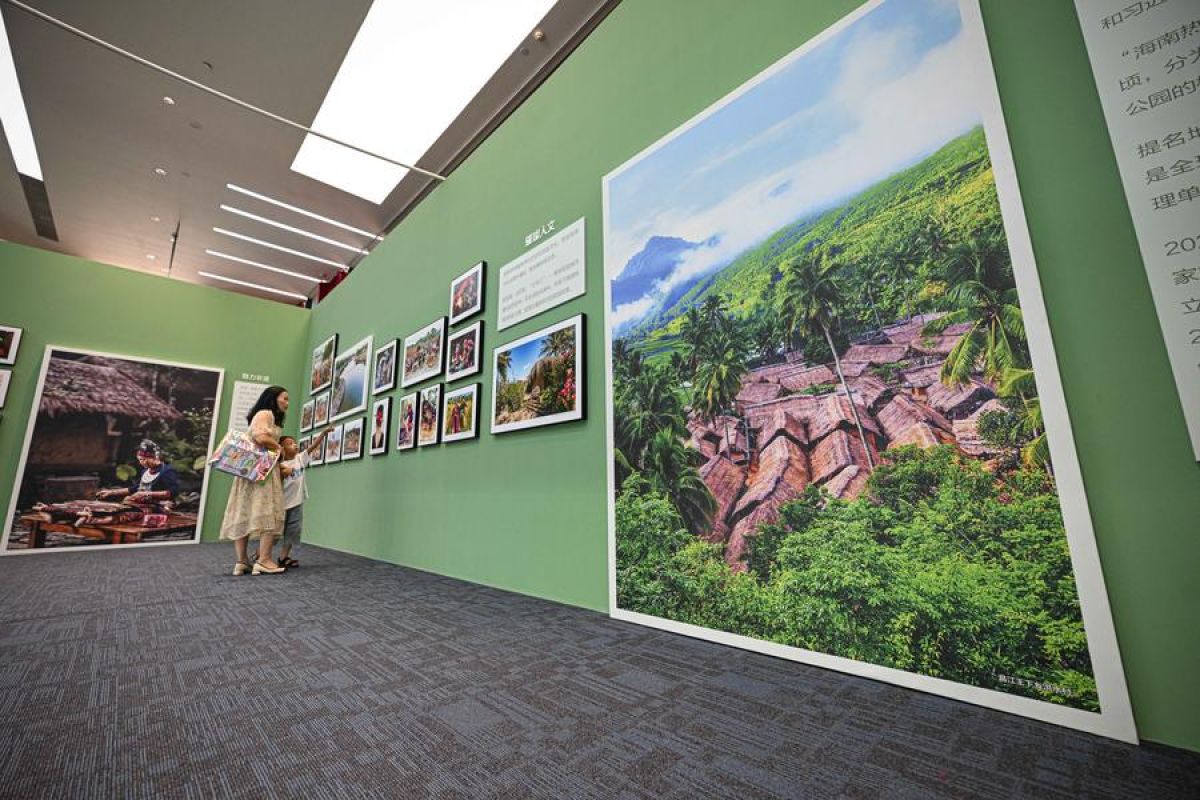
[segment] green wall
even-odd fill
[[[226,369],[218,430],[225,431],[234,382],[244,374],[265,375],[287,387],[299,386],[304,367],[310,311],[8,243],[0,243],[0,323],[24,329],[0,428],[0,511],[6,515],[46,344],[162,359]],[[209,483],[202,539],[216,540],[231,478],[215,472]],[[295,429],[296,421],[290,418],[288,427]]]
[[[607,551],[603,399],[601,176],[858,6],[856,0],[755,0],[626,0],[536,93],[390,236],[314,314],[309,346],[335,331],[348,343],[367,335],[399,338],[446,312],[448,280],[481,258],[489,261],[484,350],[581,311],[589,315],[588,421],[548,428],[460,443],[319,469],[312,474],[306,536],[316,543],[598,610],[607,609]],[[1139,728],[1144,738],[1200,750],[1200,628],[1194,621],[1200,593],[1200,471],[1194,463],[1071,0],[983,0],[983,9],[1068,400]],[[588,291],[585,297],[496,335],[497,268],[525,250],[524,235],[551,218],[562,226],[587,216]],[[490,404],[490,368],[484,371],[484,409]]]

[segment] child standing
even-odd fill
[[[304,474],[310,462],[311,454],[319,448],[331,429],[327,428],[315,437],[305,451],[300,451],[295,437],[285,436],[280,439],[282,454],[281,468],[283,479],[283,490],[285,517],[281,545],[279,564],[289,568],[299,567],[299,562],[289,556],[293,547],[299,544],[302,528],[302,506],[308,495]]]

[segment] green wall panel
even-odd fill
[[[0,427],[0,506],[6,515],[46,344],[225,368],[219,430],[226,430],[233,384],[243,373],[269,375],[271,380],[290,387],[299,385],[304,366],[310,311],[7,243],[0,243],[0,323],[25,329]],[[231,478],[217,472],[210,478],[202,535],[205,541],[216,540]],[[286,427],[294,429],[299,412],[297,406]]]
[[[490,405],[490,348],[582,310],[589,316],[588,420],[493,438],[484,428],[482,439],[322,468],[313,473],[306,523],[310,541],[415,567],[600,610],[607,609],[601,177],[859,5],[853,0],[755,0],[626,0],[525,104],[410,216],[314,314],[309,347],[335,331],[348,343],[368,334],[399,338],[446,312],[448,281],[480,258],[488,261],[483,409]],[[1194,620],[1200,592],[1200,470],[1193,460],[1071,0],[983,0],[983,9],[1099,543],[1141,736],[1200,750],[1200,628]],[[524,251],[524,236],[550,218],[562,227],[587,216],[588,294],[502,333],[495,332],[498,267]]]

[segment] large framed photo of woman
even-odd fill
[[[310,375],[310,396],[331,385],[333,371],[333,364],[337,348],[338,336],[335,332],[313,350]]]
[[[49,345],[45,351],[0,544],[0,554],[199,542],[208,485],[207,457],[216,442],[218,405],[223,381],[223,369]]]
[[[493,383],[491,413],[491,433],[496,434],[584,419],[584,315],[580,314],[498,347],[493,350]]]
[[[451,382],[478,373],[481,368],[482,333],[483,321],[481,320],[463,329],[449,335],[447,342],[447,358],[446,381]]]
[[[385,455],[388,450],[388,440],[392,397],[383,397],[376,400],[373,405],[370,419],[371,434],[368,451],[372,455]]]
[[[440,317],[432,323],[413,333],[404,339],[401,369],[401,385],[405,388],[441,374],[443,369],[446,317]]]
[[[373,394],[378,394],[393,389],[396,383],[396,373],[397,369],[396,358],[397,343],[396,339],[391,339],[376,349],[373,373]]]
[[[330,421],[336,421],[365,410],[367,405],[370,376],[372,337],[368,336],[340,353],[334,360],[330,405]]]
[[[442,442],[447,443],[478,438],[478,399],[480,383],[473,383],[444,393],[442,415]]]
[[[397,400],[396,419],[396,449],[402,451],[414,449],[416,442],[416,433],[418,421],[419,392],[413,392],[402,396]]]

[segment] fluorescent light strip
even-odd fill
[[[221,204],[220,209],[249,219],[303,236],[340,248],[359,254],[368,255],[368,250],[353,246],[279,222],[224,204]]]
[[[307,296],[236,279],[199,270],[198,275],[205,277],[275,294],[295,298],[299,300],[309,300]]]
[[[209,255],[229,260],[235,262],[255,267],[319,284],[326,282],[319,278],[257,262],[206,248],[205,253]]]
[[[0,15],[0,81],[0,119],[17,170],[20,174],[42,181],[43,175],[16,71],[9,39],[2,15]]]
[[[343,271],[348,271],[348,267],[341,263],[261,240],[242,234],[218,227],[212,227],[213,231],[230,237],[249,242],[317,262],[333,266]]]
[[[378,241],[382,241],[383,237],[341,222],[289,204],[231,183],[226,183],[227,188],[231,190],[293,212],[369,238]]]

